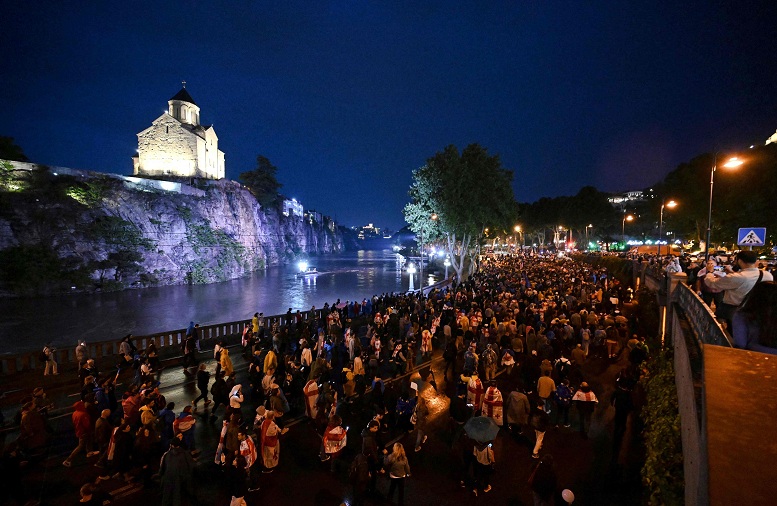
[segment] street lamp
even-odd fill
[[[423,295],[424,281],[423,275],[424,255],[424,249],[423,232],[422,229],[419,233],[420,243],[420,252],[419,275],[419,282],[421,295]],[[430,216],[431,220],[436,221],[438,217],[437,213],[432,213]]]
[[[630,215],[624,215],[624,217],[622,223],[622,242],[625,247],[625,222],[628,221],[630,222],[634,220],[634,216]]]
[[[669,200],[671,201],[664,203],[663,201],[660,210],[659,232],[658,249],[657,254],[660,258],[661,252],[662,228],[663,222],[663,213],[665,207],[673,208],[677,206],[677,203],[673,200]]]
[[[588,233],[589,228],[592,228],[593,226],[594,225],[590,224],[585,227],[586,241],[586,248],[584,249],[588,250],[589,248],[589,231]]]
[[[514,228],[514,231],[519,234],[520,234],[521,241],[520,242],[520,249],[522,252],[523,246],[523,237],[520,225],[516,225]],[[514,241],[517,245],[517,241],[514,236]]]
[[[445,278],[447,281],[448,277],[448,268],[451,264],[450,260],[447,256],[444,261],[445,271]]]
[[[709,258],[709,250],[712,220],[712,206],[713,198],[714,178],[714,174],[717,168],[717,160],[718,152],[716,152],[714,156],[714,161],[710,175],[710,193],[709,197],[708,220],[705,247],[705,259]],[[736,157],[732,157],[722,166],[726,168],[736,168],[742,165],[745,162]]]
[[[411,263],[407,266],[407,271],[410,276],[409,292],[410,291],[414,291],[414,275],[416,271],[415,266]]]

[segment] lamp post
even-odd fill
[[[714,155],[713,164],[710,175],[710,192],[709,197],[708,220],[706,235],[705,250],[705,259],[709,258],[710,235],[711,237],[712,213],[713,192],[714,184],[714,174],[717,168],[717,161],[718,151]],[[741,166],[744,162],[736,157],[732,157],[722,166],[726,168],[735,168]]]
[[[419,231],[420,245],[420,251],[419,274],[419,283],[421,295],[423,295],[424,283],[423,273],[424,259],[424,248],[423,231]],[[430,215],[431,220],[435,221],[438,219],[438,215],[435,212]]]
[[[625,248],[625,225],[626,221],[632,222],[635,218],[631,215],[624,215],[624,217],[622,223],[622,242]]]
[[[520,225],[516,225],[514,228],[514,231],[518,234],[520,234],[521,240],[520,249],[522,252],[523,246],[523,238],[521,229]],[[517,246],[517,240],[514,235],[514,241],[516,244]]]
[[[593,226],[594,225],[590,224],[585,227],[586,243],[585,249],[588,250],[589,248],[589,231],[588,233],[589,228],[592,228]]]
[[[451,264],[450,260],[447,256],[444,261],[445,271],[445,278],[447,281],[448,277],[448,268]]]
[[[410,276],[409,292],[410,291],[414,291],[414,275],[416,271],[415,267],[412,263],[407,266],[407,271]]]
[[[670,201],[666,203],[662,201],[662,203],[660,211],[659,232],[658,249],[657,254],[660,258],[661,252],[662,228],[663,222],[663,213],[665,207],[673,208],[677,206],[677,204],[674,200],[670,200]]]

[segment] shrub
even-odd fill
[[[643,436],[646,450],[646,459],[642,469],[642,477],[648,496],[648,504],[675,505],[683,504],[684,496],[683,461],[679,407],[673,368],[672,354],[668,349],[657,353],[648,364],[648,371],[642,380],[647,396],[646,403],[642,411],[644,426]]]

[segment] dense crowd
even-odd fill
[[[322,444],[309,454],[334,471],[346,473],[355,505],[377,495],[380,480],[389,479],[387,495],[403,504],[405,480],[412,475],[402,442],[384,449],[385,434],[409,433],[409,451],[420,452],[433,430],[429,406],[418,389],[437,382],[427,364],[437,349],[443,360],[446,384],[454,385],[443,425],[452,432],[451,457],[457,464],[457,484],[475,495],[489,492],[495,456],[491,445],[496,433],[486,436],[476,431],[474,419],[488,417],[494,426],[528,445],[536,463],[529,478],[536,505],[570,500],[570,490],[559,491],[552,456],[542,450],[549,428],[576,424],[582,438],[586,438],[598,399],[596,392],[614,390],[607,400],[615,406],[614,447],[620,447],[642,363],[650,353],[643,337],[634,333],[633,319],[624,314],[627,289],[605,271],[565,258],[526,255],[483,258],[477,272],[466,281],[431,293],[385,294],[362,300],[311,308],[307,315],[290,311],[282,318],[266,318],[259,312],[245,325],[240,349],[217,343],[211,359],[198,364],[199,327],[192,322],[182,345],[184,373],[195,379],[200,395],[183,407],[167,401],[159,389],[159,362],[153,341],[145,350],[137,350],[130,335],[121,342],[118,373],[102,374],[85,355],[78,371],[83,387],[71,418],[78,443],[63,465],[85,458],[102,470],[97,482],[83,485],[81,504],[99,504],[108,499],[100,489],[100,482],[112,478],[161,485],[161,504],[181,504],[193,491],[192,475],[196,460],[211,462],[222,471],[233,504],[244,504],[247,493],[261,487],[262,475],[278,470],[289,412],[305,413]],[[50,404],[41,388],[22,408],[19,418],[21,432],[12,453],[18,461],[30,460],[47,444],[46,417]],[[595,384],[586,375],[585,363],[592,360],[621,365],[613,385]],[[221,427],[221,437],[216,448],[197,448],[195,434],[203,420]],[[356,436],[346,422],[357,410],[371,421]],[[247,374],[236,374],[230,353],[242,353],[249,364]],[[361,452],[343,463],[349,438],[359,437]],[[128,386],[118,393],[115,384],[120,376]],[[207,418],[195,417],[202,401]]]

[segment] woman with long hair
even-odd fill
[[[747,296],[745,302],[733,316],[733,335],[735,347],[769,354],[777,354],[777,284],[773,281],[756,283]]]
[[[384,464],[389,473],[390,481],[390,485],[387,498],[391,501],[394,491],[398,489],[398,506],[404,506],[404,494],[405,478],[410,477],[410,469],[403,445],[400,443],[395,443],[391,454],[387,455],[385,459]]]

